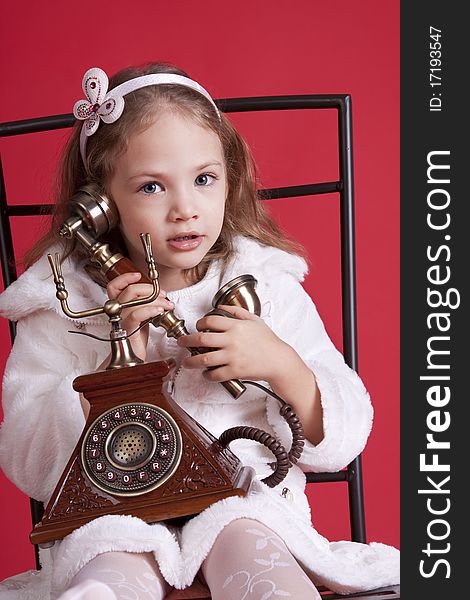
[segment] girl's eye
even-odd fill
[[[208,186],[212,184],[216,178],[216,177],[207,173],[205,173],[198,176],[195,181],[198,186]]]
[[[146,194],[154,194],[160,190],[161,189],[158,183],[152,182],[153,183],[148,183],[142,186],[140,189],[142,191]]]

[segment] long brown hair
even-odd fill
[[[76,123],[59,163],[56,176],[56,199],[50,229],[29,251],[24,258],[25,267],[31,266],[51,245],[58,243],[63,244],[65,253],[80,259],[85,257],[84,250],[75,243],[68,244],[59,235],[60,226],[70,215],[69,201],[77,189],[87,183],[94,183],[106,193],[108,183],[112,175],[115,158],[126,149],[128,141],[132,134],[147,127],[153,122],[156,112],[163,108],[194,118],[198,124],[215,132],[221,141],[225,160],[228,189],[223,226],[219,238],[198,266],[184,272],[189,279],[196,281],[203,276],[212,260],[221,259],[224,269],[233,254],[233,240],[235,235],[240,234],[253,239],[265,245],[279,248],[293,254],[305,255],[305,251],[299,244],[289,239],[267,212],[257,195],[256,186],[258,179],[256,164],[248,146],[226,116],[222,112],[219,118],[211,105],[205,97],[193,89],[177,85],[156,85],[142,88],[126,95],[124,112],[114,124],[101,124],[95,134],[87,139],[86,164],[82,161],[79,146],[81,122]],[[167,63],[150,63],[142,66],[123,69],[110,79],[109,90],[130,79],[144,75],[160,73],[173,73],[188,77],[187,73]],[[101,240],[125,252],[124,242],[117,228]]]

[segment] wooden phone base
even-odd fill
[[[90,404],[90,412],[83,432],[61,477],[47,505],[41,522],[34,527],[29,537],[33,544],[47,544],[63,538],[77,528],[98,517],[111,514],[136,516],[149,523],[197,514],[215,502],[231,496],[246,496],[255,472],[249,467],[243,467],[236,456],[198,423],[162,391],[163,379],[170,371],[172,365],[164,360],[125,368],[99,372],[77,377],[73,383],[74,390],[82,392]]]

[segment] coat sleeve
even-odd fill
[[[267,284],[269,297],[273,298],[268,323],[279,337],[288,343],[294,348],[314,374],[320,391],[323,415],[324,438],[317,446],[306,440],[303,453],[297,465],[304,470],[333,472],[343,468],[362,452],[372,426],[373,411],[369,396],[359,376],[346,364],[342,355],[335,347],[329,337],[313,302],[297,279],[291,276],[286,275],[274,283]],[[285,422],[279,415],[279,403],[274,399],[267,398],[267,419],[288,449],[291,443],[290,430]]]
[[[51,310],[42,310],[18,321],[17,336],[7,363],[3,383],[2,399],[4,414],[4,419],[0,432],[0,463],[6,475],[24,492],[35,499],[45,502],[51,494],[76,444],[85,423],[78,393],[73,390],[72,383],[76,376],[96,369],[97,352],[88,352],[86,357],[70,348],[87,347],[88,339],[81,336],[66,336],[71,323]],[[67,342],[69,338],[80,338],[86,341]]]

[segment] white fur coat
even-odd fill
[[[212,505],[176,532],[160,524],[149,525],[137,518],[128,516],[103,516],[78,529],[49,550],[41,551],[42,570],[0,583],[0,598],[54,598],[63,591],[77,571],[96,555],[110,550],[153,552],[167,581],[178,589],[190,584],[221,529],[233,519],[244,517],[260,520],[280,536],[313,581],[343,593],[399,583],[399,552],[380,543],[329,542],[312,527],[303,471],[336,471],[346,466],[363,450],[372,425],[372,409],[369,397],[358,375],[347,366],[329,338],[314,305],[301,285],[307,269],[303,259],[241,237],[236,240],[237,254],[221,282],[219,265],[213,262],[202,282],[167,295],[176,303],[175,313],[184,318],[187,328],[194,332],[196,321],[211,308],[211,300],[221,285],[236,276],[250,272],[258,281],[257,291],[262,303],[262,317],[277,335],[293,346],[314,373],[321,393],[324,418],[324,439],[316,447],[307,441],[302,457],[280,486],[270,489],[258,480],[272,472],[267,464],[273,457],[265,447],[242,439],[230,445],[243,463],[254,467],[258,475],[247,498],[229,498]],[[67,318],[61,310],[45,256],[0,295],[0,315],[18,322],[17,338],[8,361],[3,384],[4,422],[0,431],[0,464],[9,478],[25,493],[44,502],[49,498],[83,429],[84,419],[77,393],[71,387],[76,376],[94,371],[109,352],[107,344],[82,336],[67,334],[67,330],[81,328],[100,337],[107,335],[108,325],[101,316],[78,323]],[[290,447],[290,431],[279,414],[278,402],[252,387],[240,398],[234,401],[219,384],[210,382],[193,371],[182,369],[168,385],[169,394],[190,414],[216,436],[229,427],[244,424],[270,431]],[[62,267],[72,309],[78,310],[104,304],[105,292],[71,261],[66,261]],[[148,361],[174,357],[178,363],[187,353],[159,329],[151,328]],[[293,493],[290,500],[280,495],[285,486]]]

